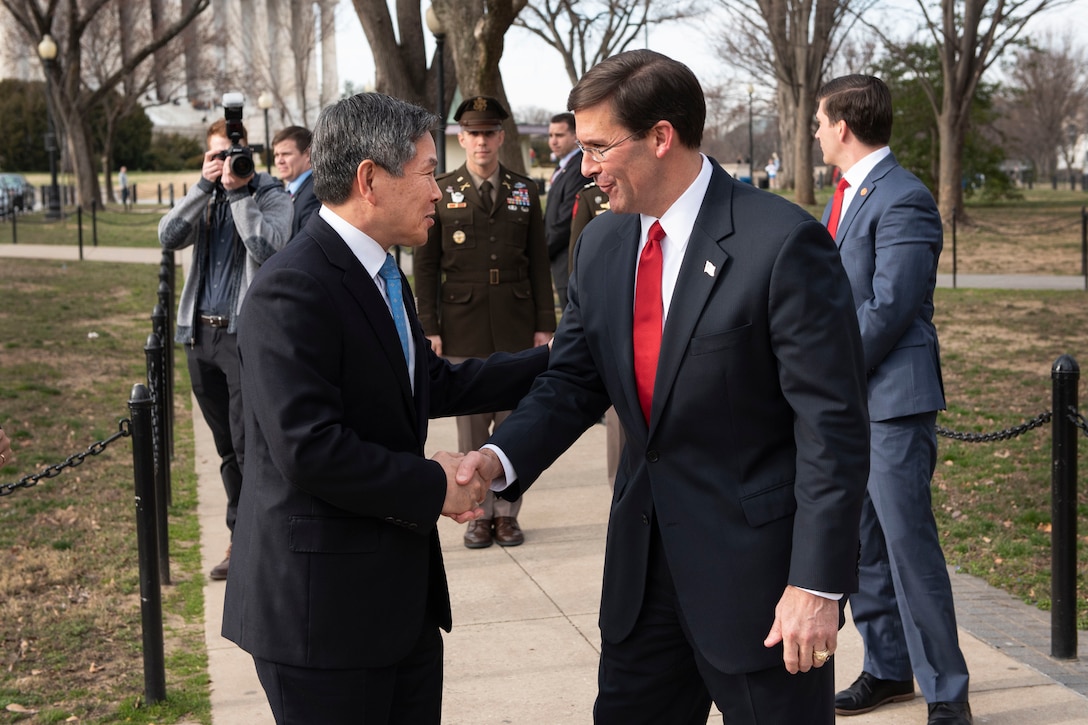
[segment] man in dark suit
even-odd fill
[[[556,168],[551,177],[544,216],[548,250],[553,280],[561,311],[566,307],[569,272],[571,226],[576,195],[590,180],[581,174],[582,153],[576,144],[576,123],[574,114],[567,112],[553,116],[549,125],[548,144],[556,160]]]
[[[436,525],[440,513],[464,521],[483,514],[484,482],[454,483],[457,457],[446,454],[423,458],[428,418],[513,407],[547,363],[548,347],[453,365],[432,353],[416,317],[410,288],[387,250],[395,244],[417,247],[425,242],[440,193],[433,176],[438,159],[430,131],[438,122],[430,112],[380,94],[366,93],[326,107],[318,120],[313,147],[314,189],[324,205],[276,261],[253,279],[239,326],[239,349],[246,411],[245,492],[241,499],[225,601],[223,635],[251,653],[277,723],[373,724],[441,722],[442,629],[451,629],[450,604]]]
[[[485,357],[495,352],[513,352],[548,343],[555,329],[556,318],[540,202],[535,181],[505,168],[499,161],[499,151],[505,139],[502,123],[510,114],[495,98],[476,96],[466,99],[453,114],[460,127],[457,139],[466,152],[466,162],[458,168],[437,178],[442,194],[426,244],[415,251],[413,260],[420,321],[436,353],[456,363],[470,357]],[[501,546],[519,546],[525,541],[518,519],[521,503],[497,499],[489,493],[483,507],[486,515],[469,523],[463,536],[466,548],[485,549],[496,542]],[[458,447],[461,451],[477,449],[504,420],[509,411],[457,417]]]
[[[913,698],[915,676],[929,705],[930,725],[965,725],[972,722],[968,696],[969,674],[960,648],[951,586],[931,505],[931,480],[937,457],[936,411],[945,408],[933,296],[944,231],[934,197],[919,179],[899,165],[888,146],[893,118],[891,94],[881,79],[853,74],[830,81],[818,92],[817,132],[825,162],[842,168],[843,174],[823,219],[834,234],[853,292],[868,374],[868,405],[871,422],[871,467],[861,522],[860,590],[850,597],[851,612],[866,648],[863,671],[852,686],[836,695],[836,711],[844,716],[868,712],[885,703]]]
[[[570,94],[568,106],[575,112],[584,170],[608,196],[610,207],[583,230],[571,278],[570,299],[555,338],[549,368],[484,450],[468,454],[458,470],[459,481],[478,471],[504,496],[517,497],[612,403],[625,429],[627,444],[617,475],[607,536],[600,620],[602,644],[596,724],[704,724],[713,699],[729,725],[767,723],[831,724],[834,720],[833,654],[842,618],[841,595],[856,588],[859,514],[868,466],[868,431],[860,338],[847,279],[827,230],[800,208],[776,196],[738,183],[699,151],[705,115],[703,91],[687,66],[648,50],[615,55],[587,72]]]
[[[272,142],[275,163],[278,173],[293,201],[294,212],[291,229],[292,238],[304,227],[310,216],[320,208],[320,203],[313,191],[310,147],[313,136],[308,129],[298,126],[289,126],[277,133]]]

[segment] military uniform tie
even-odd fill
[[[493,186],[490,181],[485,180],[481,185],[479,190],[482,204],[484,209],[487,214],[491,213],[493,204],[492,195]]]

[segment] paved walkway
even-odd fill
[[[533,486],[519,518],[528,536],[524,546],[469,551],[461,545],[462,528],[444,518],[439,523],[453,600],[454,631],[445,637],[446,656],[443,722],[447,725],[582,725],[591,722],[599,647],[597,616],[605,533],[610,497],[604,471],[604,428],[595,425]],[[973,577],[952,571],[961,641],[972,675],[971,701],[977,723],[991,725],[1050,725],[1088,723],[1088,632],[1079,633],[1079,660],[1058,662],[1050,657],[1050,616]],[[205,588],[205,612],[213,723],[217,725],[265,725],[273,722],[249,657],[220,636],[223,583],[207,581]],[[193,406],[201,540],[205,572],[221,559],[227,544],[223,494],[214,446],[194,402]],[[853,725],[919,725],[926,720],[926,703],[918,697],[845,721]],[[861,668],[862,651],[857,632],[849,622],[840,635],[836,675],[840,688],[849,684]],[[1069,289],[1068,279],[1083,284],[1083,278],[1016,278],[974,280],[981,286]],[[77,259],[71,248],[44,246],[34,255],[29,245],[0,244],[0,258],[14,256]],[[456,433],[451,420],[433,421],[427,452],[456,449]],[[99,246],[101,259],[158,262],[158,250],[107,251]],[[961,274],[959,286],[969,286]]]

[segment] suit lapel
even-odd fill
[[[343,271],[342,282],[347,291],[357,302],[365,322],[371,329],[380,346],[382,353],[394,370],[406,404],[416,409],[399,336],[388,307],[375,282],[347,245],[323,219],[314,214],[328,234],[315,234],[315,238],[331,263]],[[402,275],[402,292],[416,350],[417,372],[425,358],[420,349],[418,331],[419,326],[414,306],[410,302],[411,290]]]
[[[893,155],[889,154],[874,167],[859,186],[849,206],[844,214],[836,231],[836,247],[841,247],[847,231],[865,203],[877,189],[880,180],[893,168],[898,164]]]
[[[728,255],[719,245],[720,241],[732,233],[732,180],[715,164],[710,183],[699,214],[689,239],[677,280],[663,332],[651,413],[651,433],[670,395],[693,332],[713,291],[724,274]]]

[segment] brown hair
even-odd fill
[[[888,144],[891,136],[893,117],[891,93],[883,81],[873,76],[857,75],[847,75],[829,81],[818,92],[816,98],[817,104],[824,100],[824,111],[830,122],[845,121],[852,134],[862,143],[868,146],[883,146]]]
[[[568,109],[575,112],[609,101],[616,120],[628,130],[645,133],[661,120],[668,121],[676,130],[680,141],[684,146],[695,149],[700,147],[706,114],[705,97],[696,76],[686,65],[654,51],[636,50],[621,53],[604,60],[585,74],[568,96]]]
[[[280,143],[287,140],[293,140],[300,153],[305,152],[309,148],[312,141],[312,134],[310,130],[300,126],[289,126],[276,133],[271,143],[273,148]]]

